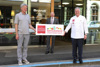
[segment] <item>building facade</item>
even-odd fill
[[[28,9],[27,13],[30,15],[31,23],[35,28],[36,24],[45,24],[47,18],[50,17],[50,12],[55,12],[55,16],[59,19],[60,24],[62,24],[66,27],[68,24],[71,17],[74,16],[74,8],[76,7],[80,7],[81,11],[81,14],[86,17],[88,26],[89,28],[89,32],[88,37],[86,41],[86,44],[99,44],[100,38],[100,3],[99,5],[100,1],[98,0],[0,0],[0,29],[10,29],[14,28],[14,24],[15,14],[19,13],[20,11],[20,4],[25,3],[28,5]],[[0,32],[0,45],[5,45],[3,44],[7,45],[6,44],[12,45],[16,44],[15,35],[15,33],[10,33],[8,32],[4,33]],[[35,33],[31,33],[30,42],[30,44],[45,44],[46,40],[46,37],[44,36],[40,36],[32,35]],[[60,36],[58,37],[62,40],[71,40],[70,35],[70,30],[69,33],[64,37],[60,37]]]
[[[87,43],[94,44],[100,44],[100,3],[99,5],[100,1],[98,0],[87,0],[87,21],[89,29],[88,40],[87,38]]]

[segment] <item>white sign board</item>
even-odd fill
[[[64,31],[64,25],[58,24],[36,24],[36,35],[63,35]]]

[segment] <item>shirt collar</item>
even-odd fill
[[[21,11],[20,14],[24,15],[28,15],[27,14],[23,14]]]
[[[77,17],[78,19],[81,15],[80,14],[78,18],[75,14],[76,19]]]
[[[50,17],[53,18],[54,20],[54,17]]]

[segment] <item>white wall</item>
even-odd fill
[[[87,0],[87,22],[90,22],[91,20],[91,5],[95,3],[96,4],[98,5],[98,21],[100,21],[100,1],[93,1]]]

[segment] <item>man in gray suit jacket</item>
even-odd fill
[[[51,35],[47,36],[47,48],[45,54],[46,54],[50,53],[48,52],[53,53],[54,49],[55,40],[55,36],[49,36]],[[58,18],[57,20],[55,17],[53,16],[55,16],[54,12],[51,12],[51,17],[47,19],[46,24],[59,24]],[[52,45],[50,47],[50,37],[52,37]]]

